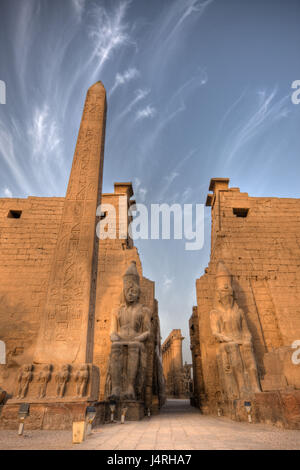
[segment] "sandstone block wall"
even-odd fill
[[[45,198],[29,197],[25,199],[0,199],[0,339],[6,343],[6,365],[0,365],[0,383],[8,392],[12,394],[17,370],[23,364],[32,362],[48,283],[51,264],[55,249],[64,202],[64,198]],[[20,218],[13,218],[10,211],[21,211]]]
[[[117,238],[113,239],[108,238],[100,240],[100,244],[98,264],[99,273],[97,283],[96,311],[94,333],[94,350],[93,363],[99,367],[101,379],[100,384],[100,401],[105,398],[106,379],[109,355],[111,347],[110,332],[112,314],[113,310],[118,308],[122,300],[123,280],[123,275],[131,261],[136,261],[137,268],[141,279],[141,301],[152,311],[152,340],[148,346],[150,348],[147,383],[147,404],[152,402],[152,391],[155,386],[153,379],[154,359],[154,350],[156,345],[161,342],[157,338],[159,331],[159,321],[154,287],[154,283],[143,276],[141,262],[137,250],[133,245],[132,240],[128,235],[128,225],[130,221],[128,214],[128,209],[131,204],[130,198],[133,194],[131,183],[116,183],[114,194],[103,194],[101,203],[112,205],[115,209],[118,223],[116,228]],[[100,223],[109,226],[111,214],[108,213]],[[125,238],[118,238],[123,233]]]
[[[229,179],[213,179],[210,188],[214,193],[208,195],[207,205],[211,206],[212,222],[210,263],[203,276],[196,281],[198,326],[199,332],[192,340],[192,349],[200,346],[201,366],[202,372],[196,372],[198,383],[203,383],[202,405],[215,412],[220,391],[216,362],[216,342],[212,335],[210,327],[209,313],[213,306],[215,287],[215,274],[217,261],[223,260],[232,276],[234,290],[238,305],[244,310],[247,322],[253,338],[255,356],[258,366],[262,390],[266,392],[275,391],[283,391],[300,389],[300,366],[293,364],[291,358],[294,351],[291,346],[294,341],[300,338],[300,199],[257,197],[249,197],[247,193],[241,193],[238,188],[228,188]],[[196,315],[192,316],[191,323],[197,322]],[[197,370],[197,362],[194,357],[194,366]],[[200,402],[199,385],[197,397]]]
[[[19,368],[26,363],[33,363],[41,316],[42,316],[52,260],[55,252],[57,239],[65,198],[44,198],[30,197],[26,199],[0,199],[0,294],[1,298],[0,311],[0,340],[5,341],[7,353],[6,365],[0,365],[0,384],[10,394],[14,393]],[[120,305],[123,285],[123,275],[132,260],[136,261],[141,280],[141,301],[153,311],[152,322],[152,331],[153,339],[150,348],[147,382],[147,402],[158,401],[159,388],[154,353],[156,347],[160,348],[160,329],[154,282],[142,276],[142,267],[137,250],[128,234],[128,209],[133,192],[130,183],[115,183],[115,193],[102,195],[102,203],[114,206],[116,210],[117,222],[117,239],[99,240],[98,267],[96,308],[93,343],[93,364],[98,366],[101,374],[99,400],[104,400],[107,367],[110,350],[110,339],[109,334],[112,310]],[[10,218],[10,211],[22,211],[20,218]],[[126,234],[126,238],[119,238],[120,229]],[[119,218],[119,209],[123,212]],[[102,223],[107,223],[106,218]]]
[[[100,389],[98,373],[97,393],[93,385],[93,399],[101,400],[105,398],[106,375],[110,350],[110,323],[113,310],[120,305],[124,273],[131,261],[135,259],[141,279],[141,301],[151,310],[151,339],[147,342],[148,356],[147,379],[144,402],[146,407],[155,408],[162,404],[163,394],[159,317],[153,282],[143,277],[139,256],[128,234],[128,225],[132,218],[128,214],[128,207],[134,203],[131,183],[115,183],[114,193],[101,196],[106,116],[106,94],[102,82],[97,82],[89,88],[86,98],[67,191],[65,198],[0,199],[0,341],[6,345],[6,364],[0,364],[0,387],[7,391],[9,399],[15,399],[16,384],[20,368],[25,365],[35,372],[42,365],[50,365],[54,371],[67,364],[71,371],[88,362],[93,370],[100,371]],[[99,240],[95,233],[99,223],[104,225],[114,217],[110,212],[100,214],[96,211],[101,202],[115,207],[116,232],[113,237]],[[34,387],[35,381],[30,381],[26,397],[29,401],[36,400]],[[12,423],[10,403],[4,406],[7,420],[2,413],[1,422]],[[37,411],[38,416],[43,408],[41,405]],[[51,399],[55,399],[50,385]],[[45,407],[49,397],[44,396]],[[66,390],[66,400],[70,398]]]

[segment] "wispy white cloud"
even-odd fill
[[[116,50],[125,45],[132,43],[128,31],[129,25],[125,21],[126,14],[130,3],[129,1],[123,1],[118,4],[112,13],[109,13],[103,6],[97,5],[93,5],[91,13],[94,22],[89,29],[89,35],[93,42],[93,49],[91,59],[91,61],[95,61],[94,76],[99,74],[103,66]]]
[[[191,187],[189,187],[185,189],[182,195],[181,200],[184,203],[190,198],[193,192]]]
[[[222,159],[225,164],[229,165],[241,149],[251,140],[260,136],[273,126],[278,121],[286,118],[289,113],[288,107],[290,96],[288,95],[285,96],[276,101],[277,89],[275,88],[270,92],[262,91],[258,92],[254,111],[248,114],[246,118],[242,122],[237,125],[229,135],[227,144],[224,145],[222,155]]]
[[[144,202],[148,191],[147,190],[146,188],[142,186],[141,180],[138,178],[134,178],[134,191],[137,202]]]
[[[66,116],[66,110],[70,103],[73,96],[74,90],[79,83],[85,83],[88,87],[100,78],[104,67],[115,54],[124,47],[130,45],[135,45],[130,36],[130,25],[126,20],[128,8],[131,2],[122,0],[118,2],[112,2],[109,8],[90,2],[86,2],[85,7],[86,28],[88,36],[88,41],[85,45],[85,53],[80,62],[80,67],[75,68],[73,75],[69,81],[68,86],[63,98],[63,116]]]
[[[171,173],[163,177],[163,184],[161,185],[161,189],[157,195],[158,199],[159,200],[165,202],[166,202],[165,197],[170,188],[173,184],[174,180],[179,176],[179,173],[176,171],[172,171]]]
[[[15,30],[15,44],[14,50],[16,66],[18,71],[18,77],[24,93],[26,72],[28,63],[28,58],[33,41],[33,23],[38,18],[40,7],[40,2],[36,0],[33,0],[29,2],[19,2]]]
[[[83,20],[82,19],[83,12],[84,12],[86,0],[72,0],[72,3],[76,14],[79,21]]]
[[[131,112],[134,107],[142,100],[146,98],[150,92],[150,90],[148,89],[139,89],[135,91],[135,95],[134,99],[130,102],[120,114],[118,114],[117,118],[120,119],[122,118]]]
[[[192,0],[182,1],[178,4],[177,19],[172,28],[166,40],[170,40],[173,36],[183,25],[183,23],[187,21],[189,17],[193,16],[197,16],[197,19],[203,15],[206,9],[214,0],[208,0],[201,2],[198,0]]]
[[[171,185],[175,179],[176,178],[179,176],[179,173],[174,171],[169,175],[165,176],[164,179],[166,180],[167,184],[167,185]]]
[[[141,109],[136,112],[135,120],[138,121],[143,120],[149,118],[153,118],[157,113],[156,109],[152,106],[151,105],[147,105],[145,108]]]
[[[140,73],[137,69],[133,67],[126,70],[123,74],[117,73],[116,75],[114,84],[110,92],[110,95],[112,95],[116,89],[120,86],[125,84],[139,77]]]
[[[170,278],[166,275],[164,275],[163,282],[163,287],[166,289],[170,288],[172,286],[174,279]]]
[[[184,36],[188,31],[192,29],[192,24],[198,23],[208,7],[215,0],[208,0],[201,2],[198,0],[174,0],[171,2],[162,3],[163,6],[159,20],[152,29],[149,39],[149,43],[151,48],[151,68],[149,68],[148,73],[154,75],[158,69],[163,73],[162,69],[167,67],[169,62],[174,54],[178,53],[178,45],[184,41]]]
[[[4,197],[8,198],[12,198],[13,196],[13,194],[11,190],[7,187],[5,187],[3,193],[4,193]]]
[[[208,75],[205,68],[200,68],[195,75],[188,79],[186,82],[179,86],[177,90],[173,93],[163,111],[159,113],[159,118],[157,119],[156,126],[144,141],[143,144],[143,154],[153,151],[153,147],[162,134],[164,130],[175,118],[186,110],[186,106],[185,102],[189,96],[193,94],[198,88],[204,86],[208,81]],[[177,172],[177,171],[187,158],[191,158],[189,155],[177,164],[173,171]],[[191,157],[194,154],[197,149],[193,149]]]
[[[5,163],[9,169],[18,186],[25,192],[29,195],[31,186],[28,181],[28,179],[17,158],[16,157],[15,148],[12,133],[7,127],[4,123],[0,122],[0,156]]]
[[[51,114],[48,105],[45,105],[41,108],[36,108],[33,116],[33,120],[28,129],[28,135],[31,145],[34,159],[46,160],[54,156],[59,157],[61,153],[61,148],[60,148],[62,141],[57,123]]]
[[[190,94],[194,92],[199,88],[207,84],[208,82],[208,74],[206,68],[199,68],[195,74],[179,87],[172,97],[171,102],[175,101],[179,97],[182,101],[184,96]]]

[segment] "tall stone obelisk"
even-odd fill
[[[46,299],[34,359],[35,363],[86,363],[92,361],[92,345],[94,318],[98,251],[99,241],[96,235],[96,210],[101,201],[106,113],[106,95],[105,90],[101,82],[97,82],[88,90],[83,113],[69,182],[58,236],[56,249],[50,274]]]

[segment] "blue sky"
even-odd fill
[[[104,172],[104,192],[111,192],[115,181],[133,181],[137,203],[205,203],[210,177],[231,177],[231,186],[237,186],[252,196],[299,197],[300,106],[291,103],[291,83],[300,78],[300,0],[109,0],[2,0],[0,7],[0,80],[6,81],[7,103],[0,106],[0,197],[65,196],[85,95],[89,86],[100,79],[106,87],[108,98],[108,112]],[[205,209],[205,243],[202,250],[191,252],[184,249],[185,241],[141,240],[136,242],[142,259],[144,275],[156,281],[156,293],[159,303],[163,340],[172,328],[180,328],[188,338],[188,322],[195,299],[195,279],[201,276],[209,260],[210,238],[210,209]],[[189,343],[185,340],[184,357],[189,360]]]

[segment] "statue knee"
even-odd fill
[[[136,354],[139,353],[139,352],[141,348],[141,344],[137,342],[135,342],[130,344],[128,349],[130,353],[131,352],[132,352]]]
[[[130,349],[140,349],[141,347],[141,343],[137,341],[130,343],[129,346]]]
[[[121,351],[122,345],[118,344],[120,343],[114,342],[116,343],[112,343],[111,347],[111,351],[114,353],[120,353]]]

